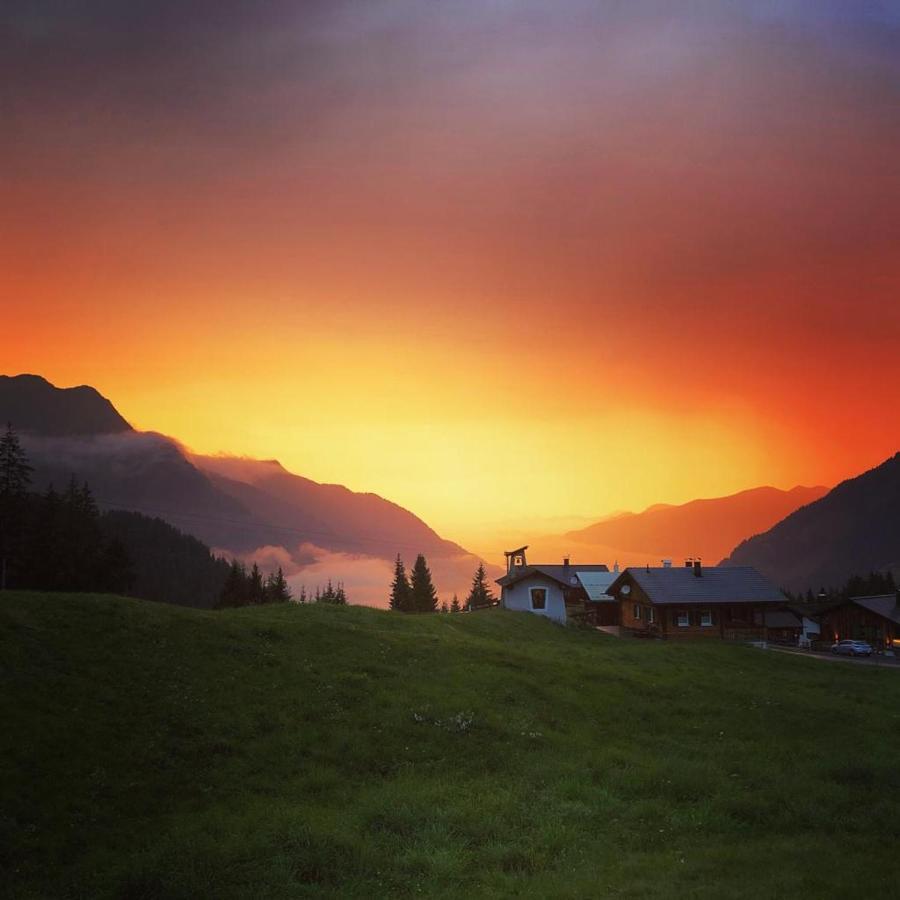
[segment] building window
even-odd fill
[[[679,627],[689,627],[689,614],[685,611],[678,611],[676,614],[676,625]]]
[[[545,588],[530,588],[531,604],[533,610],[543,610],[546,606],[546,596],[547,592]]]
[[[633,617],[636,621],[641,619],[641,607],[637,604],[633,604]]]
[[[519,567],[524,566],[524,557],[520,555],[516,555],[513,560],[513,565]]]
[[[702,610],[700,616],[700,625],[703,627],[708,627],[712,626],[713,622],[712,612],[709,610]]]
[[[655,610],[652,606],[648,611],[648,621],[651,625],[656,622]]]

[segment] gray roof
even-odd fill
[[[576,571],[576,577],[587,594],[589,599],[594,602],[616,602],[606,592],[608,588],[618,576],[618,572],[600,571],[590,571],[579,567]]]
[[[800,628],[802,624],[800,619],[794,613],[786,609],[784,610],[774,610],[766,611],[765,616],[765,626],[772,628]]]
[[[674,566],[670,567],[627,567],[607,591],[612,594],[629,575],[655,604],[741,603],[746,602],[769,603],[785,603],[783,593],[751,566],[732,566],[704,567],[701,576],[697,577],[692,568]]]
[[[508,586],[534,574],[540,574],[568,587],[581,585],[577,576],[579,572],[609,572],[608,566],[604,564],[571,564],[567,566],[561,565],[534,565],[530,564],[519,568],[515,568],[508,574],[495,581],[502,586]]]
[[[897,593],[884,595],[852,597],[850,601],[876,614],[894,622],[900,625],[900,604]]]

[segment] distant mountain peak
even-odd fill
[[[0,418],[4,424],[9,421],[17,430],[48,436],[78,436],[127,432],[133,430],[131,425],[120,415],[111,402],[90,386],[82,385],[66,388],[58,388],[41,376],[27,373],[13,376],[0,375]]]
[[[721,559],[741,539],[765,530],[799,507],[819,498],[828,490],[824,487],[796,487],[786,491],[765,485],[722,497],[696,499],[679,505],[655,504],[641,512],[610,518],[579,530],[568,532],[564,537],[572,541],[656,557],[671,558],[700,556],[706,559]]]
[[[768,529],[739,543],[723,563],[729,565],[753,565],[781,586],[794,591],[840,586],[853,576],[896,567],[900,556],[900,457],[898,452],[879,465],[853,478],[847,479],[817,500],[799,508]]]

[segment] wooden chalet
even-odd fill
[[[620,625],[638,636],[720,638],[735,640],[765,640],[768,635],[767,617],[775,610],[784,609],[786,601],[781,592],[753,567],[718,567],[704,568],[699,560],[688,560],[684,567],[629,567],[622,571],[606,591],[617,601]]]
[[[854,597],[821,613],[820,624],[823,640],[832,643],[846,639],[866,640],[876,649],[900,651],[900,592],[884,595]]]

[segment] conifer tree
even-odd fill
[[[347,605],[348,601],[344,587],[343,582],[338,582],[338,586],[335,593],[335,597],[333,602],[339,605]]]
[[[442,601],[440,607],[440,609],[441,613],[445,614],[449,613],[449,607],[446,601]]]
[[[474,576],[472,586],[466,601],[466,605],[468,609],[474,609],[491,606],[495,603],[495,598],[487,582],[487,577],[483,563],[480,563]]]
[[[220,596],[218,607],[223,608],[235,607],[243,605],[244,597],[244,583],[246,579],[246,574],[241,563],[237,559],[233,559]]]
[[[423,554],[418,554],[412,571],[411,586],[411,608],[417,612],[433,612],[437,611],[438,601],[436,591],[433,584],[431,574]]]
[[[301,586],[299,595],[296,601],[304,605],[308,600],[307,594],[304,583]]]
[[[399,553],[396,558],[394,574],[389,601],[389,606],[391,610],[406,612],[411,610],[411,586],[405,568]]]
[[[456,593],[454,593],[450,608],[450,613],[456,613],[460,612],[461,608]]]
[[[25,506],[33,469],[28,462],[27,457],[11,424],[8,424],[6,432],[0,440],[0,590],[6,589],[11,559],[19,548],[17,546],[24,532]]]
[[[292,594],[284,575],[281,567],[279,566],[276,572],[269,579],[269,602],[287,602],[291,600]]]
[[[263,603],[265,599],[262,576],[257,563],[254,561],[249,577],[248,592],[249,596],[248,598],[250,603],[255,605]]]

